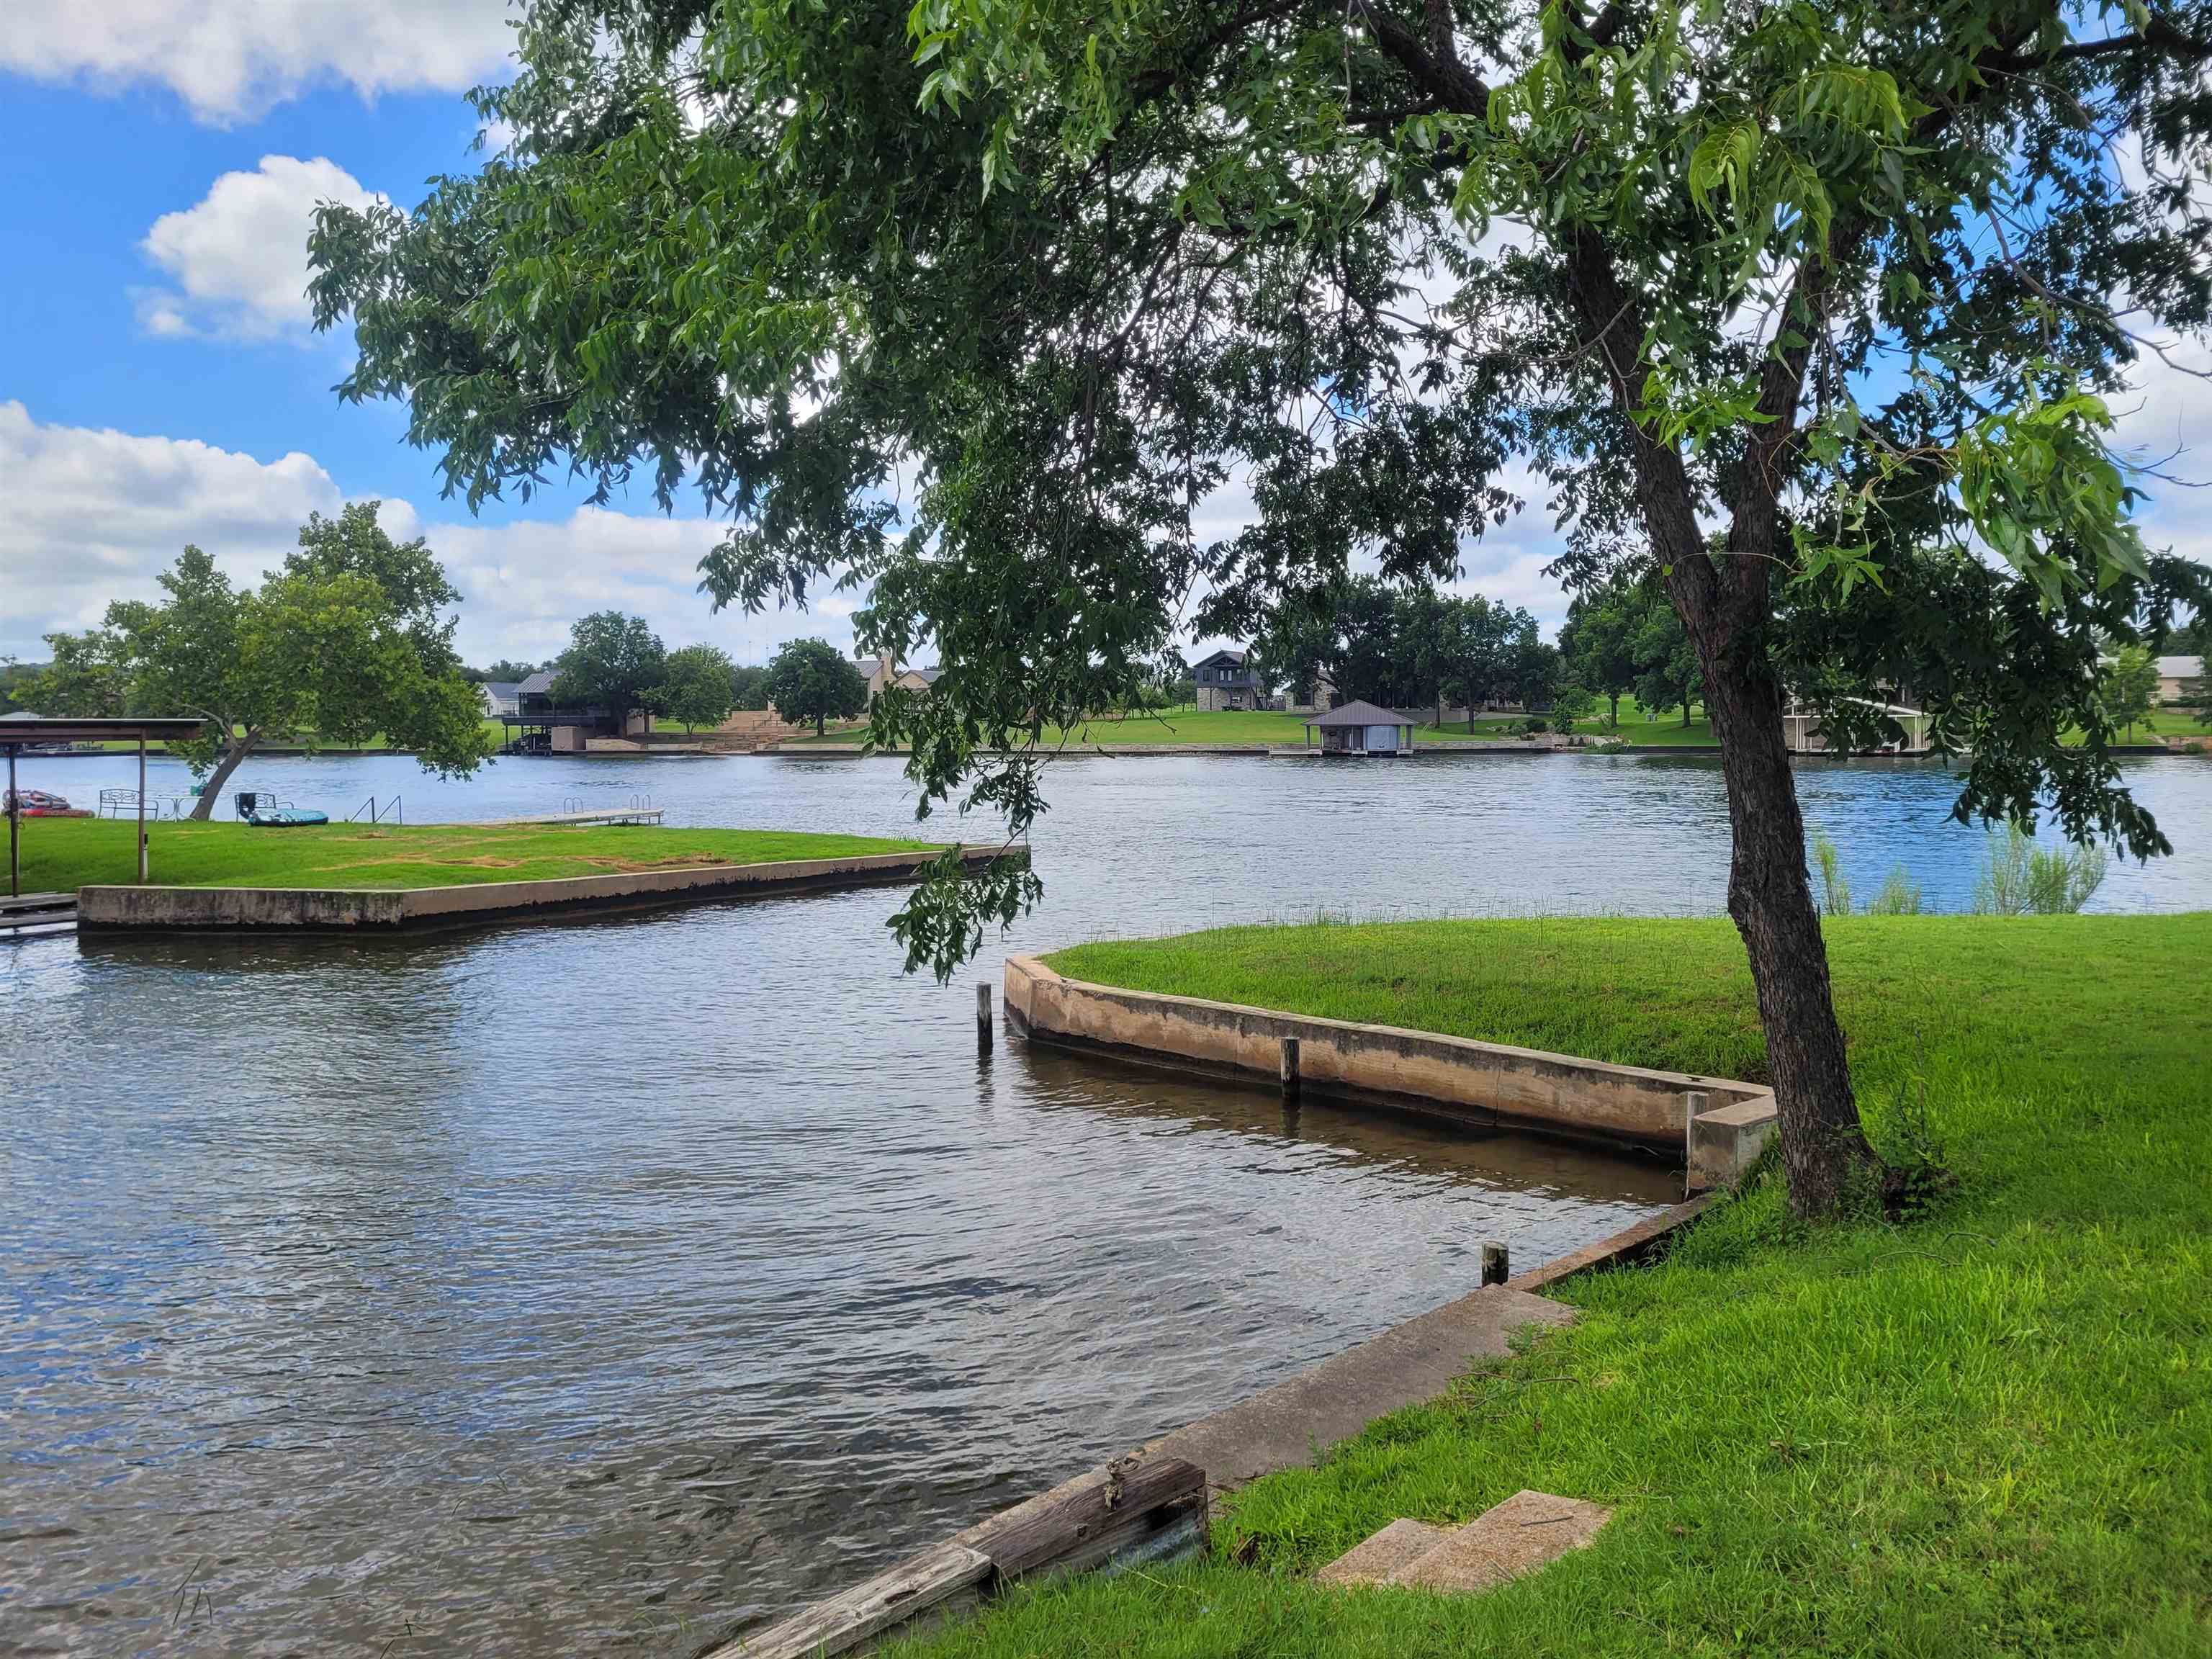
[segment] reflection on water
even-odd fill
[[[1570,1249],[1668,1200],[1674,1173],[1573,1148],[1277,1098],[1011,1042],[977,1060],[969,991],[902,978],[882,921],[897,896],[873,890],[407,940],[42,941],[0,954],[0,1052],[14,1093],[0,1122],[0,1292],[6,1304],[0,1645],[89,1652],[684,1652],[1468,1288],[1481,1239],[1503,1237],[1522,1263]],[[1020,948],[1315,910],[1711,909],[1725,884],[1725,823],[1711,765],[1612,759],[1351,767],[1164,758],[1062,768],[1036,852],[1049,898],[1009,942]],[[394,761],[276,762],[260,779],[307,803],[402,788],[418,818],[556,810],[562,795],[650,786],[678,820],[897,832],[907,822],[895,765],[746,762],[505,763],[473,787],[436,787]],[[1808,809],[1870,873],[1903,857],[1936,894],[1970,886],[1972,836],[1939,826],[1948,785],[1932,768],[1829,769],[1803,777]],[[2204,903],[2206,768],[2171,761],[2140,772],[2183,856],[2107,888],[2130,908]],[[108,763],[61,762],[25,781],[92,794]]]

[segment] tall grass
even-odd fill
[[[2002,915],[2077,914],[2101,884],[2108,870],[2106,854],[2096,846],[2048,848],[2039,846],[2019,824],[2008,822],[2002,832],[1991,831],[1987,838],[1983,868],[1974,888],[1972,908],[1975,914]]]

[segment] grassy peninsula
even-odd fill
[[[689,866],[738,865],[934,849],[933,843],[899,839],[752,830],[449,824],[414,825],[349,823],[261,830],[232,822],[149,823],[149,865],[154,884],[389,890],[609,874]],[[32,819],[23,825],[23,877],[26,891],[69,891],[87,884],[130,882],[135,877],[134,822],[112,819]]]
[[[1827,924],[1839,1006],[1869,1127],[1889,1157],[1949,1171],[1913,1216],[1808,1230],[1790,1222],[1771,1176],[1706,1215],[1662,1264],[1569,1282],[1582,1320],[1432,1404],[1389,1417],[1316,1469],[1270,1476],[1229,1503],[1207,1561],[1024,1591],[988,1617],[918,1644],[941,1656],[1455,1655],[2204,1655],[2212,1644],[2212,915],[2160,917],[1838,919]],[[1742,952],[1726,921],[1571,920],[1238,929],[1142,944],[1085,945],[1053,958],[1064,973],[1120,984],[1437,1029],[1665,1067],[1758,1078],[1765,1065]],[[1594,1547],[1487,1596],[1448,1600],[1407,1590],[1318,1591],[1305,1575],[1395,1516],[1462,1520],[1523,1486],[1605,1499],[1618,1516]]]

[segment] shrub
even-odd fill
[[[1824,833],[1815,835],[1814,848],[1821,883],[1820,911],[1825,915],[1849,915],[1852,910],[1852,897],[1848,881],[1842,872],[1838,851],[1832,841]]]
[[[2101,884],[2108,869],[2106,854],[2095,846],[2049,848],[2039,848],[2027,831],[2016,823],[2008,823],[2002,835],[1990,831],[1983,870],[1976,883],[1972,908],[1974,913],[2001,915],[2069,914],[2079,912]]]
[[[1887,876],[1881,887],[1867,906],[1867,915],[1917,915],[1923,912],[1923,893],[1919,884],[1899,862]]]

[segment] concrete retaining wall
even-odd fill
[[[1527,1127],[1595,1140],[1655,1148],[1683,1158],[1692,1170],[1692,1188],[1732,1181],[1756,1157],[1774,1120],[1771,1091],[1749,1083],[1622,1066],[1432,1033],[1314,1018],[1195,999],[1139,993],[1066,979],[1034,956],[1016,956],[1006,962],[1003,996],[1009,1012],[1033,1037],[1243,1078],[1279,1079],[1285,1039],[1296,1039],[1300,1086],[1322,1092],[1379,1097],[1462,1121]],[[1692,1096],[1702,1115],[1691,1121]]]
[[[395,890],[112,885],[83,887],[78,896],[80,932],[295,929],[356,932],[394,932],[534,918],[581,911],[643,908],[908,881],[939,854],[926,851],[735,866],[700,866],[538,881],[487,883]],[[979,866],[997,855],[991,848],[964,851],[963,862]]]

